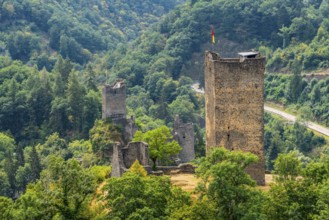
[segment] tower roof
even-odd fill
[[[239,55],[245,58],[255,58],[258,54],[259,56],[259,52],[252,51],[250,52],[242,52],[238,53]]]

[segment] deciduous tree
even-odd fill
[[[159,128],[142,133],[141,131],[137,131],[133,139],[135,141],[143,141],[147,143],[148,143],[150,158],[152,160],[153,164],[153,169],[156,169],[156,166],[157,160],[162,160],[160,161],[164,162],[170,158],[168,157],[173,155],[178,154],[181,149],[179,145],[176,141],[172,140],[173,137],[168,127],[164,126],[159,127]]]

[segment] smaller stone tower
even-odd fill
[[[113,124],[117,125],[122,126],[123,130],[123,134],[124,142],[127,143],[132,140],[133,136],[137,129],[135,122],[134,117],[126,119],[126,83],[122,80],[118,80],[112,85],[106,85],[103,87],[102,98],[102,119],[110,118]]]
[[[184,123],[180,120],[179,116],[176,116],[174,123],[174,136],[175,140],[179,143],[182,148],[181,152],[179,153],[179,157],[182,163],[185,163],[195,159],[194,140],[194,132],[193,123]]]
[[[102,94],[102,117],[103,119],[110,118],[115,119],[122,118],[126,118],[126,85],[124,81],[120,80],[118,80],[112,85],[108,85],[104,86]]]

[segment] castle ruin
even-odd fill
[[[106,85],[103,87],[102,96],[102,117],[103,119],[110,118],[114,119],[121,118],[126,118],[126,85],[124,81],[120,80],[119,80],[114,83],[114,85]]]
[[[189,162],[194,159],[195,159],[194,140],[194,132],[193,123],[184,123],[180,120],[179,116],[176,116],[174,123],[174,138],[179,144],[182,148],[182,149],[178,156],[180,158],[180,162],[185,163]]]
[[[112,123],[121,127],[122,129],[122,134],[124,143],[117,142],[113,144],[113,149],[110,153],[111,155],[112,169],[111,176],[118,177],[122,176],[123,173],[128,170],[135,161],[136,160],[147,169],[149,169],[149,162],[148,145],[143,142],[130,142],[132,139],[137,129],[133,117],[126,119],[126,85],[124,81],[118,80],[112,85],[106,85],[103,87],[102,98],[102,119],[110,119]]]
[[[247,171],[254,180],[260,185],[265,185],[264,145],[263,141],[264,133],[264,125],[263,121],[264,107],[264,83],[265,61],[265,57],[259,57],[255,52],[245,53],[241,53],[241,59],[222,59],[218,54],[207,51],[205,54],[205,91],[206,113],[206,150],[208,154],[212,147],[224,147],[230,150],[240,150],[253,153],[259,157],[258,163],[247,168]]]
[[[138,160],[141,165],[144,166],[145,169],[149,171],[150,170],[149,161],[149,157],[148,146],[146,143],[142,142],[130,142],[127,146],[123,146],[122,143],[115,143],[113,147],[112,165],[112,169],[111,176],[114,177],[121,177],[123,174],[125,172],[130,168],[135,161],[136,160]]]
[[[110,118],[114,124],[121,126],[123,129],[123,136],[125,143],[128,143],[133,137],[137,129],[135,125],[134,118],[132,117],[128,119],[126,117],[126,83],[122,80],[118,80],[112,85],[104,85],[102,93],[102,119]]]

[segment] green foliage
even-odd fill
[[[329,183],[327,178],[326,182],[321,185],[319,191],[319,196],[318,205],[320,212],[319,210],[319,214],[316,219],[325,219],[329,217],[329,211],[328,213],[329,207],[328,193],[329,187]]]
[[[294,102],[295,102],[299,99],[300,95],[303,90],[302,84],[301,69],[301,65],[299,61],[297,60],[295,60],[292,67],[293,71],[293,75],[291,78],[289,83],[288,96],[289,101]]]
[[[179,209],[175,212],[171,214],[172,215],[168,218],[171,220],[180,220],[197,219],[210,220],[217,219],[216,214],[215,208],[215,204],[207,199],[203,199],[201,200],[196,201],[190,206],[184,205]]]
[[[96,166],[93,166],[89,168],[89,172],[94,176],[94,180],[95,178],[99,184],[100,183],[102,182],[109,177],[110,174],[112,169],[111,168],[110,166],[100,166],[94,165]]]
[[[73,154],[75,158],[80,158],[82,157],[84,153],[88,153],[92,152],[92,145],[90,141],[88,139],[87,141],[81,140],[76,140],[70,143],[69,143],[68,147]]]
[[[110,178],[106,186],[106,190],[108,190],[107,200],[110,211],[108,218],[129,219],[141,219],[145,218],[150,219],[158,219],[165,218],[182,205],[190,205],[191,201],[188,195],[181,190],[171,186],[169,178],[152,176],[148,177],[143,177],[132,172],[127,172],[120,178]]]
[[[93,126],[95,122],[99,117],[100,119],[100,112],[101,106],[100,95],[96,92],[92,90],[91,90],[85,95],[83,103],[84,103],[83,112],[82,130],[84,135],[87,136],[88,136],[90,130]]]
[[[0,218],[4,220],[9,220],[13,219],[12,210],[13,212],[14,205],[13,201],[11,199],[1,196],[0,197]]]
[[[325,146],[326,141],[323,137],[315,135],[312,131],[307,130],[307,129],[303,123],[298,121],[291,125],[283,120],[277,117],[272,116],[266,113],[265,116],[265,123],[264,140],[266,168],[272,171],[273,167],[273,161],[277,158],[280,153],[287,153],[290,151],[295,150],[299,151],[299,156],[303,157],[303,153],[304,154],[309,157],[315,157],[319,154],[313,153]]]
[[[299,73],[292,76],[288,76],[285,74],[267,74],[265,80],[265,90],[266,100],[278,102],[284,104],[293,104],[297,105],[297,109],[302,108],[310,107],[309,109],[311,114],[309,115],[308,119],[314,120],[314,119],[325,125],[329,125],[329,123],[327,115],[329,115],[328,108],[328,87],[329,89],[328,79],[323,79],[319,81],[315,79],[308,82],[305,80],[301,80]]]
[[[188,96],[184,95],[185,96],[178,96],[169,106],[169,110],[171,117],[171,118],[175,118],[176,115],[179,115],[183,122],[188,122],[195,121],[194,118],[194,104],[190,101]]]
[[[257,157],[250,153],[237,152],[233,151],[229,151],[223,148],[213,148],[210,155],[208,157],[204,158],[197,170],[198,177],[201,177],[202,181],[198,187],[202,195],[209,199],[209,203],[214,203],[216,208],[214,212],[217,219],[239,219],[243,218],[248,219],[256,218],[257,219],[262,218],[262,213],[257,213],[262,205],[259,201],[259,199],[265,199],[261,192],[253,188],[255,183],[248,174],[245,173],[245,168],[257,161]]]
[[[0,75],[0,131],[9,131],[22,146],[29,145],[34,145],[43,141],[50,134],[57,132],[64,136],[68,136],[73,139],[75,136],[82,137],[88,137],[89,129],[93,126],[94,122],[100,115],[101,107],[100,94],[94,90],[89,91],[86,86],[82,83],[82,79],[77,79],[77,73],[73,73],[73,66],[70,61],[59,58],[56,64],[53,72],[49,73],[44,69],[39,72],[36,69],[28,67],[18,61],[2,60]]]
[[[278,177],[277,181],[281,182],[285,181],[294,180],[301,174],[301,163],[297,157],[297,156],[296,152],[291,152],[287,154],[279,154],[276,160],[275,159],[274,169],[275,173],[279,176]]]
[[[113,148],[112,147],[114,142],[121,142],[122,140],[122,135],[119,128],[110,122],[111,121],[98,120],[95,123],[94,127],[90,130],[90,140],[92,145],[92,149],[93,151],[101,161],[108,161],[109,159],[109,152],[111,152]]]
[[[85,91],[83,86],[82,86],[78,80],[76,73],[72,72],[71,72],[68,79],[67,92],[66,91],[67,96],[68,110],[68,118],[75,131],[80,132],[82,131],[82,121],[84,102],[84,95]]]
[[[152,0],[133,2],[128,1],[100,0],[88,1],[84,0],[72,1],[61,1],[57,2],[41,0],[40,1],[26,0],[23,2],[15,0],[8,2],[1,2],[1,11],[0,18],[2,34],[0,42],[4,44],[4,49],[8,50],[12,58],[38,65],[39,69],[45,67],[49,70],[53,67],[52,55],[59,53],[64,57],[82,65],[92,59],[93,54],[103,52],[114,49],[118,43],[124,43],[136,38],[145,29],[178,4],[179,0],[159,1],[150,1]]]
[[[9,197],[10,195],[10,185],[7,174],[4,172],[0,170],[0,196],[5,196]]]
[[[135,174],[142,176],[140,177],[145,177],[147,176],[147,172],[144,168],[139,162],[140,161],[136,160],[135,161],[129,169],[129,172],[131,172]]]
[[[73,156],[72,155],[68,148],[67,143],[65,140],[60,137],[58,133],[55,133],[49,136],[48,136],[45,143],[41,145],[37,145],[36,147],[38,152],[42,157],[44,160],[42,161],[45,166],[47,159],[48,161],[48,156],[53,156],[55,155],[61,157],[65,159],[68,159]]]
[[[182,1],[168,0],[121,1],[107,0],[79,0],[55,1],[35,0],[13,1],[0,1],[0,144],[0,195],[15,198],[15,202],[0,196],[0,219],[91,219],[95,218],[150,219],[328,219],[328,162],[326,157],[310,162],[317,150],[325,144],[325,140],[316,136],[301,123],[297,123],[292,126],[266,115],[265,144],[267,169],[276,169],[278,177],[268,193],[256,191],[254,182],[243,170],[257,159],[252,155],[219,150],[206,159],[202,159],[199,174],[203,180],[200,190],[203,197],[192,203],[188,194],[170,185],[169,179],[160,177],[146,177],[139,164],[121,178],[108,180],[106,202],[99,195],[95,196],[96,182],[105,181],[111,169],[106,166],[94,166],[98,163],[108,162],[113,142],[122,142],[121,130],[107,121],[95,121],[101,114],[101,94],[96,86],[120,77],[125,79],[129,87],[127,103],[129,112],[136,115],[136,122],[143,132],[137,132],[134,139],[149,142],[151,158],[155,165],[158,160],[165,164],[169,156],[179,153],[180,147],[173,141],[168,127],[178,113],[184,122],[191,121],[196,124],[198,151],[203,144],[202,130],[197,122],[204,117],[204,102],[190,88],[193,81],[202,78],[202,51],[209,46],[209,26],[213,25],[215,30],[222,56],[231,55],[231,46],[238,48],[258,48],[268,58],[267,71],[294,72],[292,76],[266,74],[266,100],[295,105],[304,120],[315,119],[328,125],[328,79],[308,82],[302,79],[301,72],[328,67],[329,7],[327,1],[236,0],[189,1],[171,12],[150,29],[145,29]],[[96,202],[107,203],[107,209],[99,216],[93,216],[98,211],[90,212]],[[294,153],[284,154],[292,150],[299,150]],[[80,161],[70,160],[72,156]]]
[[[305,219],[316,219],[315,216],[318,215],[320,209],[317,205],[319,198],[319,192],[321,179],[325,173],[321,167],[325,164],[313,163],[309,164],[306,169],[302,169],[301,162],[297,157],[296,151],[288,154],[280,154],[278,158],[275,162],[275,171],[277,175],[275,179],[276,183],[271,186],[269,193],[269,200],[265,207],[266,213],[274,219],[290,219],[294,218]],[[320,169],[314,172],[315,167]],[[305,179],[302,174],[306,174]]]
[[[96,188],[95,179],[88,171],[83,169],[76,160],[71,160],[65,161],[61,158],[51,157],[45,170],[43,170],[40,179],[37,183],[29,185],[26,191],[15,203],[14,219],[50,219],[54,218],[67,219],[80,219],[91,218],[88,205]]]
[[[292,181],[288,180],[282,184],[276,184],[272,186],[269,192],[269,202],[265,206],[265,213],[272,219],[292,219],[296,218],[301,219],[315,219],[314,217],[318,212],[316,205],[318,198],[318,194],[316,186],[305,181],[301,180],[296,180]]]
[[[44,202],[47,201],[63,218],[70,219],[78,219],[80,215],[84,212],[90,199],[91,199],[90,195],[94,193],[96,186],[94,177],[85,170],[80,166],[78,160],[72,160],[64,161],[63,159],[52,157],[47,165],[47,169],[42,172],[40,181],[41,183],[41,189],[43,193],[44,198]],[[53,189],[50,192],[49,189]]]
[[[175,155],[179,153],[181,149],[179,145],[176,141],[172,140],[173,137],[168,127],[164,126],[159,127],[159,128],[142,133],[141,131],[137,131],[134,136],[133,141],[143,141],[147,143],[148,143],[150,159],[152,160],[153,164],[153,169],[156,169],[156,164],[157,160],[161,160],[162,163],[166,162],[169,158],[169,156]]]
[[[3,133],[0,133],[0,161],[1,161],[10,155],[14,152],[15,144],[15,140],[7,135]]]

